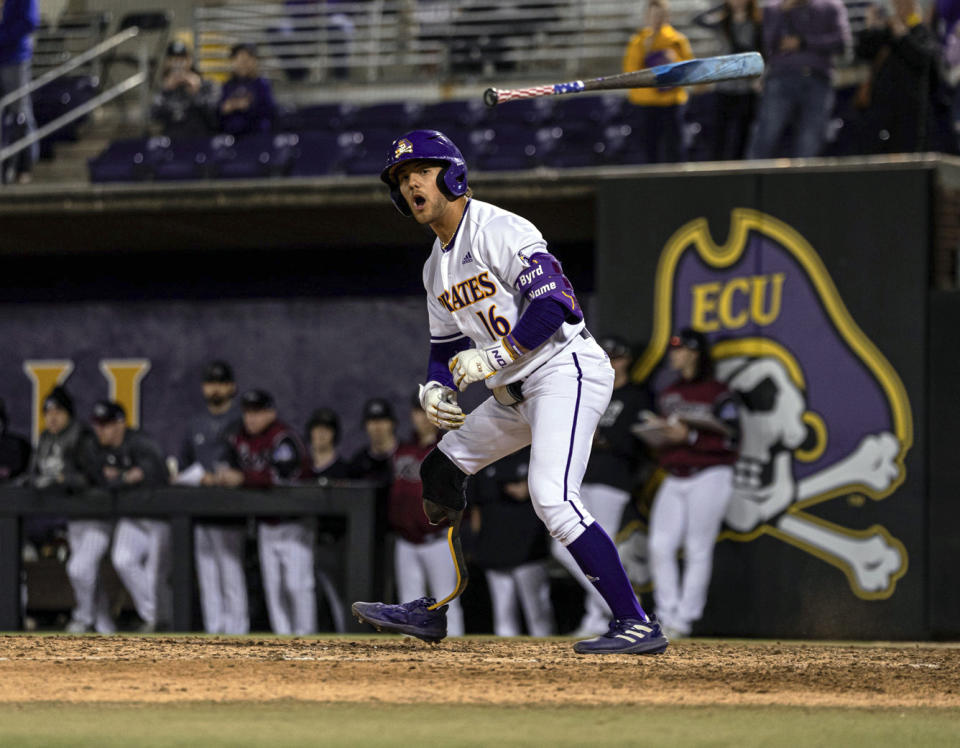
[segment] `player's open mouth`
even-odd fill
[[[413,197],[413,203],[416,208],[423,208],[427,202],[423,196],[417,195]]]

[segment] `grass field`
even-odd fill
[[[0,748],[43,746],[456,746],[737,746],[870,746],[960,746],[960,647],[955,645],[683,640],[659,657],[584,657],[573,654],[569,639],[468,637],[434,646],[395,636],[286,637],[124,636],[50,636],[0,635]]]
[[[204,703],[166,704],[9,704],[0,706],[0,743],[5,746],[211,746],[359,746],[363,745],[460,746],[735,746],[957,746],[960,742],[960,713],[954,710],[912,709],[887,710],[779,707],[499,707],[438,705],[314,704],[288,701],[271,704]]]

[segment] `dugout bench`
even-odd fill
[[[375,487],[371,484],[356,482],[349,485],[288,487],[265,490],[177,487],[119,490],[93,489],[71,495],[57,489],[0,488],[0,631],[14,631],[21,628],[22,614],[20,594],[22,518],[34,515],[49,515],[77,518],[153,517],[169,520],[171,525],[171,580],[173,591],[173,631],[185,632],[193,630],[194,585],[193,522],[195,518],[303,516],[343,518],[346,523],[344,597],[347,605],[356,600],[372,599],[374,592]],[[347,621],[348,631],[360,631],[365,629],[351,617]]]

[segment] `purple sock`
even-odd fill
[[[611,609],[614,618],[619,619],[629,618],[647,620],[647,616],[641,608],[619,558],[615,545],[600,525],[594,521],[575,541],[567,545],[567,549]]]

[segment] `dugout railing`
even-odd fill
[[[371,599],[374,594],[375,562],[375,490],[371,483],[353,482],[348,485],[288,487],[265,490],[174,487],[107,491],[93,489],[71,495],[59,489],[42,490],[9,487],[0,489],[0,630],[11,631],[21,629],[23,613],[21,598],[21,542],[22,519],[32,516],[56,516],[70,518],[98,518],[147,517],[169,520],[171,528],[173,610],[172,631],[194,631],[194,584],[193,523],[198,518],[237,517],[336,517],[345,520],[343,597],[346,604],[354,600]],[[355,620],[351,619],[345,624],[350,631],[361,630]]]

